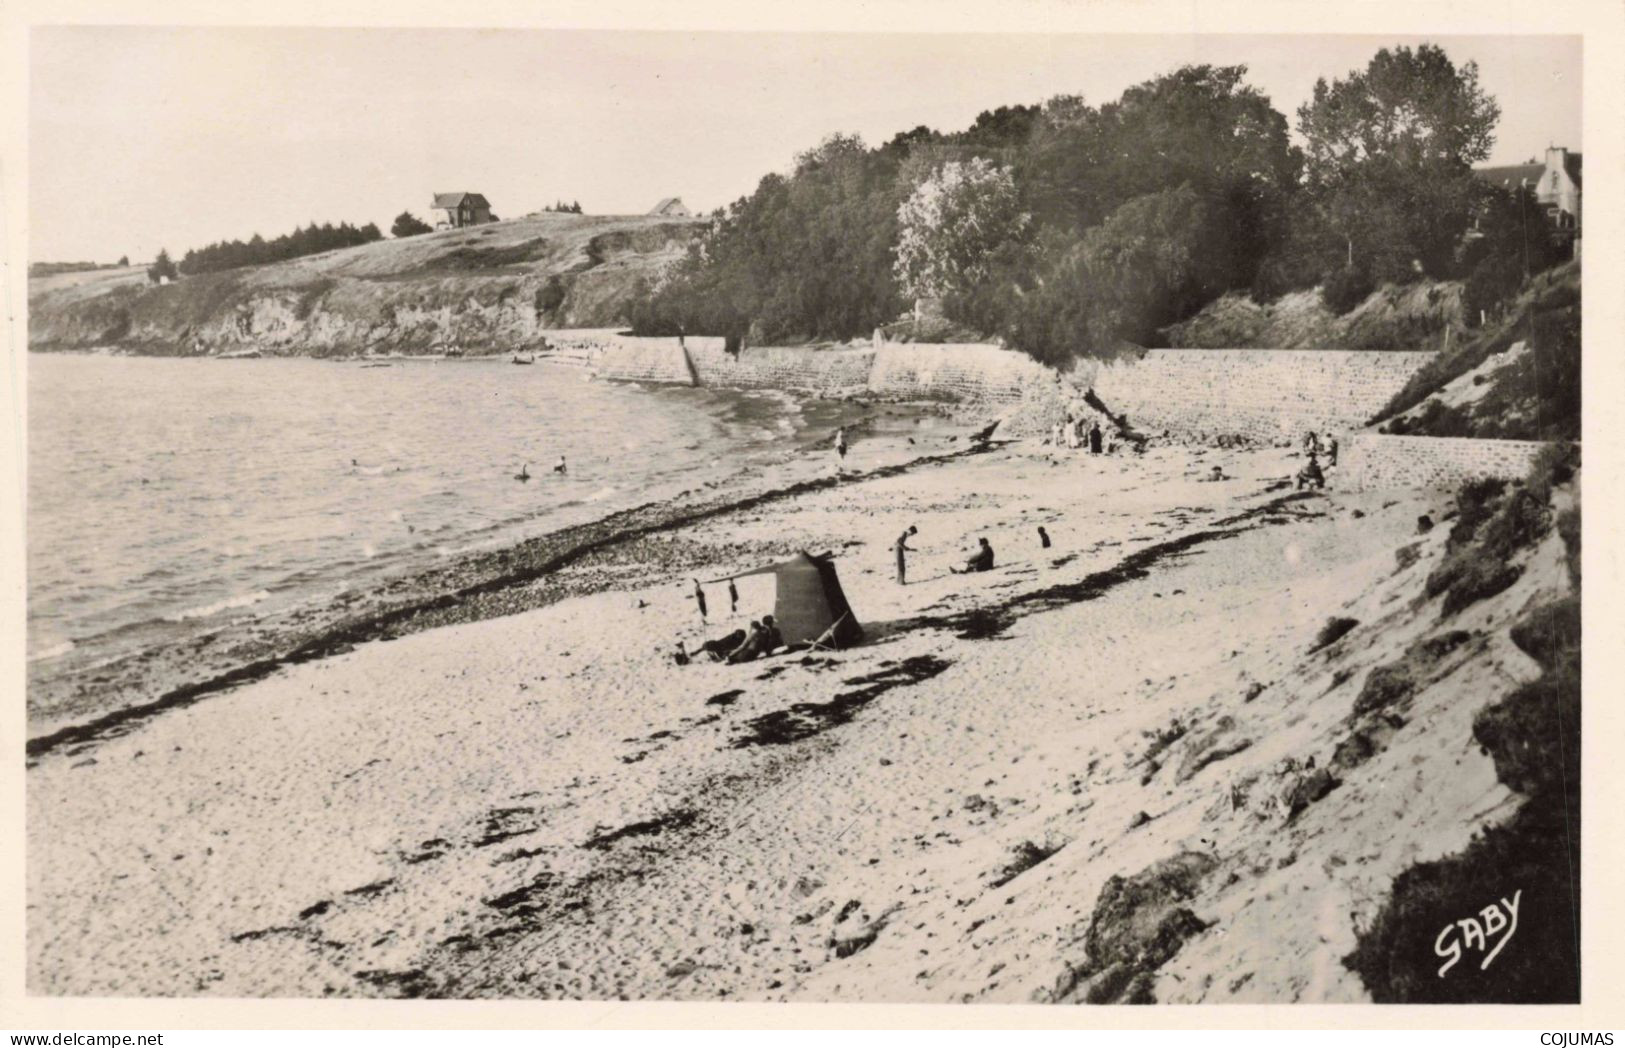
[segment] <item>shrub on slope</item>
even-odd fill
[[[1502,319],[1423,366],[1372,421],[1389,420],[1388,431],[1423,435],[1545,440],[1578,440],[1580,435],[1581,346],[1580,335],[1580,272],[1577,264],[1571,263],[1532,278]],[[1433,400],[1417,418],[1398,421],[1394,417],[1428,401],[1444,386],[1522,340],[1530,350],[1488,376],[1489,388],[1471,404],[1451,408]]]

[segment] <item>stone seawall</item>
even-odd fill
[[[1543,442],[1462,438],[1399,436],[1365,433],[1349,437],[1340,450],[1339,486],[1355,490],[1454,488],[1466,480],[1483,478],[1518,479],[1526,476],[1536,455],[1546,446]]]
[[[1180,438],[1207,442],[1223,436],[1240,436],[1262,444],[1298,440],[1308,431],[1345,436],[1361,429],[1434,354],[1430,352],[1341,351],[1335,350],[1163,349],[1146,351],[1141,359],[1080,366],[1073,374],[1073,380],[1092,385],[1109,409],[1127,415],[1131,427],[1155,436],[1165,432]]]
[[[1033,399],[1036,391],[1051,399],[1059,383],[1055,373],[1022,354],[987,344],[883,344],[876,348],[814,349],[787,347],[751,347],[734,357],[724,351],[721,339],[690,337],[683,348],[673,338],[637,338],[608,331],[551,336],[550,341],[561,350],[585,353],[586,362],[598,377],[606,379],[748,389],[759,388],[784,389],[829,396],[867,395],[915,400],[937,400],[986,407],[988,417],[1009,413]]]
[[[797,348],[746,348],[736,358],[725,352],[719,340],[715,346],[687,338],[687,354],[700,386],[748,389],[764,388],[789,390],[831,397],[856,395],[867,391],[875,356],[874,351],[866,349],[816,350]]]
[[[1102,401],[1142,433],[1206,442],[1230,435],[1261,443],[1297,442],[1309,430],[1337,436],[1342,446],[1340,487],[1450,487],[1471,476],[1523,476],[1539,443],[1383,436],[1358,432],[1433,354],[1428,352],[1276,350],[1150,350],[1138,359],[1105,363],[1083,362],[1065,378],[1025,356],[990,344],[885,344],[867,349],[746,348],[736,358],[725,353],[721,339],[692,337],[683,348],[672,338],[637,338],[603,330],[551,337],[553,344],[584,359],[598,377],[617,380],[746,389],[782,389],[832,397],[856,395],[964,404],[966,421],[1006,419],[999,434],[1012,437],[1042,435],[1069,413],[1093,414],[1082,404],[1081,391],[1092,386]]]
[[[589,365],[596,377],[615,380],[694,386],[699,384],[698,378],[686,354],[677,344],[675,339],[638,338],[603,332],[584,338],[579,336],[573,341],[577,344],[585,341],[589,348]],[[552,341],[564,344],[571,344],[560,337]]]
[[[1022,402],[1028,390],[1035,386],[1056,384],[1056,373],[1021,353],[986,344],[887,344],[878,347],[867,386],[871,393],[915,399],[1014,405]]]

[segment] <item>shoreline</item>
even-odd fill
[[[649,582],[659,567],[640,580],[548,581],[565,569],[603,553],[707,520],[773,503],[843,483],[858,483],[952,460],[974,452],[972,448],[893,461],[866,471],[803,478],[781,486],[645,502],[593,520],[453,557],[451,564],[408,573],[249,625],[246,633],[215,654],[211,670],[195,680],[173,681],[160,669],[148,676],[143,663],[168,656],[192,662],[230,627],[222,626],[193,639],[114,658],[59,678],[47,678],[30,686],[66,690],[84,677],[103,678],[123,668],[135,677],[97,692],[79,683],[80,695],[95,704],[122,693],[159,691],[156,697],[121,705],[81,719],[47,721],[48,730],[31,733],[25,742],[29,762],[61,749],[87,745],[128,731],[150,718],[266,676],[281,668],[337,655],[360,644],[460,622],[480,621],[543,606],[576,594]],[[881,437],[864,441],[869,451],[890,459],[902,450],[900,442]],[[865,430],[875,417],[871,411],[848,429]],[[713,564],[689,564],[682,570],[702,570]],[[913,405],[907,406],[927,414],[926,405]],[[663,570],[669,575],[680,567],[672,564]]]

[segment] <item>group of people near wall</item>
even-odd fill
[[[1088,414],[1069,411],[1064,421],[1058,421],[1052,427],[1050,441],[1056,447],[1065,446],[1074,450],[1087,447],[1091,454],[1101,454],[1104,446],[1104,437],[1098,419],[1091,418]]]
[[[1326,482],[1326,477],[1320,461],[1323,456],[1328,467],[1336,467],[1339,448],[1337,439],[1329,435],[1324,441],[1313,431],[1308,431],[1303,442],[1303,451],[1309,461],[1296,474],[1296,488],[1301,491],[1305,488],[1324,489]]]

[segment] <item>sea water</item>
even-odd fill
[[[35,354],[29,357],[27,549],[29,677],[36,680],[228,626],[245,618],[309,604],[471,551],[524,538],[808,457],[829,430],[785,395],[595,382],[581,369],[543,364],[519,368],[503,360],[402,361],[383,367],[297,358],[226,360]],[[563,454],[568,472],[553,472]]]

